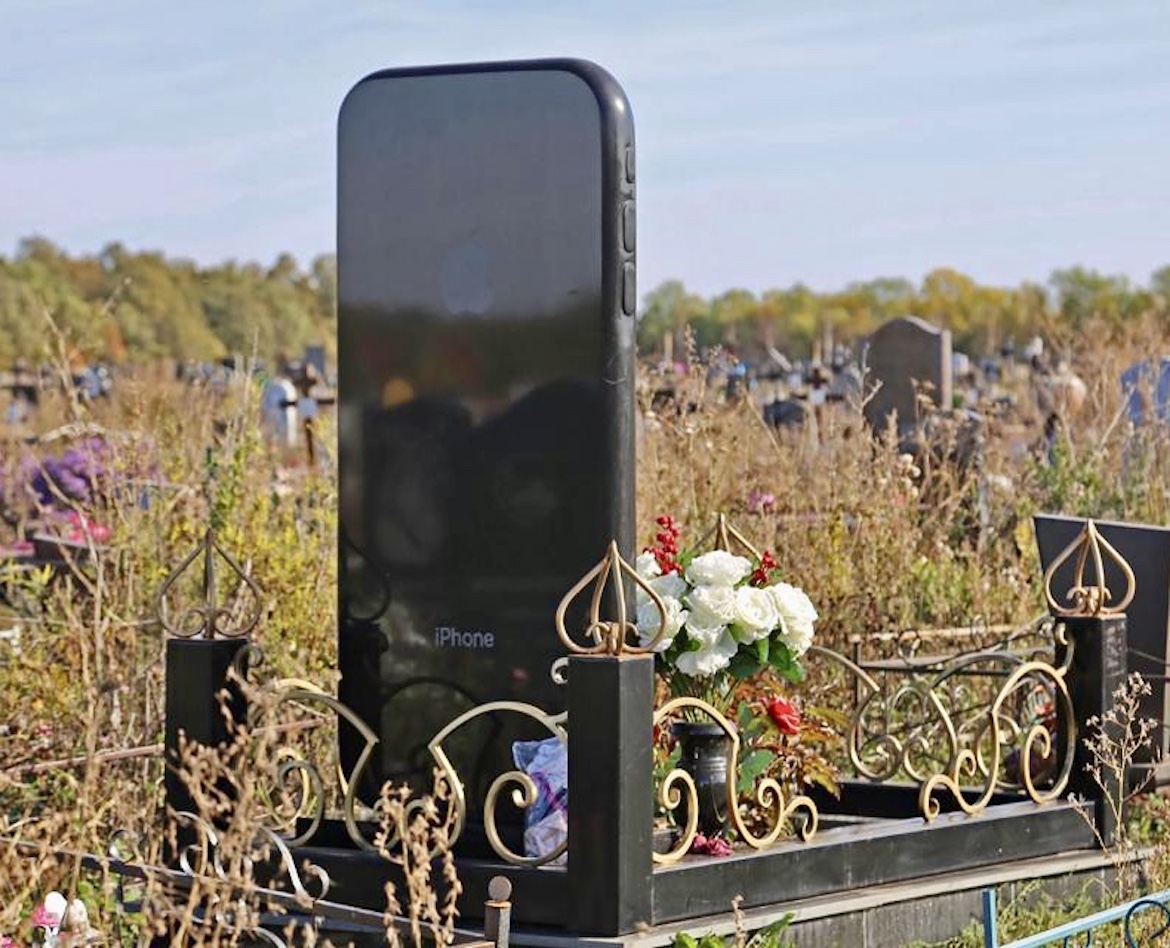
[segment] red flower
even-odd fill
[[[800,731],[802,720],[801,713],[794,703],[775,695],[771,700],[765,702],[765,709],[769,717],[781,733],[791,736],[797,735]]]

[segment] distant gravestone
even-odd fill
[[[1116,549],[1131,567],[1136,583],[1135,597],[1127,609],[1128,671],[1141,673],[1151,687],[1152,693],[1141,701],[1141,715],[1159,721],[1160,727],[1155,731],[1154,748],[1163,758],[1170,747],[1170,734],[1165,727],[1170,720],[1170,691],[1166,686],[1165,676],[1170,657],[1170,528],[1126,522],[1094,521],[1103,538]],[[1050,565],[1076,538],[1085,525],[1084,519],[1041,514],[1034,519],[1042,571],[1046,571]],[[1076,557],[1070,557],[1054,575],[1052,589],[1057,601],[1073,584]],[[1105,557],[1105,583],[1116,600],[1124,595],[1125,585],[1121,571],[1110,558]],[[1092,583],[1092,567],[1087,566],[1085,580]]]
[[[327,376],[327,363],[325,346],[320,345],[312,345],[306,347],[304,351],[304,361],[306,365],[310,365],[316,370],[318,378],[324,380]]]
[[[1121,377],[1122,390],[1125,397],[1127,414],[1134,425],[1140,427],[1152,419],[1161,422],[1170,421],[1170,357],[1163,356],[1157,361],[1149,360],[1135,364],[1126,370]],[[1153,405],[1149,404],[1152,397]]]
[[[865,405],[864,411],[868,422],[876,431],[884,430],[891,415],[896,414],[898,427],[902,429],[913,426],[918,419],[917,389],[921,389],[936,407],[950,408],[952,400],[952,357],[950,333],[915,317],[907,317],[885,323],[869,339],[866,351],[867,390],[880,383],[880,387]]]
[[[854,365],[850,364],[843,367],[833,378],[828,387],[828,394],[831,399],[844,401],[852,405],[860,402],[863,390],[863,380],[860,370]]]

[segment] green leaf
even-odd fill
[[[746,742],[759,735],[763,734],[767,729],[767,718],[761,716],[751,701],[742,701],[739,706],[740,710],[738,723],[742,740]]]
[[[673,948],[699,948],[699,942],[691,935],[685,932],[677,934],[672,944]]]
[[[793,655],[788,646],[780,640],[773,641],[768,663],[783,679],[792,683],[801,683],[805,677],[804,669]]]
[[[746,680],[757,674],[762,666],[758,660],[750,651],[740,650],[732,659],[728,668],[731,675],[738,680]]]
[[[795,917],[795,913],[789,912],[778,921],[756,932],[746,943],[746,948],[782,948],[791,943],[785,934]]]
[[[776,755],[770,751],[761,749],[750,752],[739,764],[739,781],[741,786],[749,787],[764,773],[776,759]]]

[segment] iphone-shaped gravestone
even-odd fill
[[[633,545],[634,263],[635,242],[633,125],[626,97],[612,77],[591,63],[560,60],[385,71],[359,81],[344,100],[339,119],[338,266],[339,279],[340,695],[381,738],[360,789],[368,801],[384,779],[427,785],[434,764],[426,743],[454,717],[491,700],[525,702],[554,713],[564,708],[564,687],[553,683],[549,667],[563,653],[552,622],[558,601],[616,539],[627,557]],[[447,745],[474,811],[490,782],[512,764],[512,741],[549,735],[517,714],[477,718]],[[352,766],[363,742],[343,727],[342,756]]]

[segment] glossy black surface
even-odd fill
[[[689,773],[694,781],[698,798],[698,830],[706,836],[720,835],[727,827],[730,819],[728,805],[728,786],[731,745],[730,737],[719,725],[704,722],[680,721],[672,727],[680,746],[679,767]],[[684,797],[678,820],[684,825],[687,818],[687,802],[688,798]]]
[[[568,691],[571,728],[571,754],[569,760],[569,842],[567,927],[581,934],[612,935],[632,931],[650,922],[654,801],[654,765],[651,722],[655,690],[653,660],[649,656],[577,657],[570,662]]]
[[[633,320],[621,314],[620,268],[633,260],[622,252],[622,204],[633,197],[623,172],[633,131],[621,88],[596,67],[573,62],[379,73],[357,84],[343,105],[339,123],[339,340],[341,527],[341,696],[378,731],[382,744],[364,784],[367,793],[384,779],[427,778],[433,764],[425,743],[453,717],[485,701],[512,699],[559,711],[565,698],[548,673],[561,651],[551,622],[556,603],[616,536],[629,550],[632,509]],[[446,745],[467,780],[473,809],[494,777],[510,767],[511,740],[549,735],[501,717],[474,722]],[[352,762],[358,747],[346,740],[342,752]]]
[[[1170,529],[1155,525],[1095,520],[1102,537],[1116,549],[1132,568],[1136,581],[1136,595],[1126,611],[1129,648],[1126,670],[1141,673],[1151,687],[1151,693],[1141,699],[1141,714],[1163,724],[1156,732],[1151,750],[1163,758],[1170,750],[1170,731],[1165,726],[1170,720],[1170,695],[1164,679],[1166,666],[1170,661]],[[1046,572],[1050,565],[1083,529],[1085,521],[1078,518],[1041,514],[1034,518],[1041,569]],[[1054,576],[1052,586],[1055,595],[1060,597],[1074,585],[1076,556],[1067,560]],[[1105,583],[1116,601],[1124,594],[1125,584],[1121,570],[1110,557],[1105,557]],[[1144,749],[1138,752],[1138,761],[1148,760],[1151,753]],[[1086,568],[1086,581],[1094,582],[1092,564]]]

